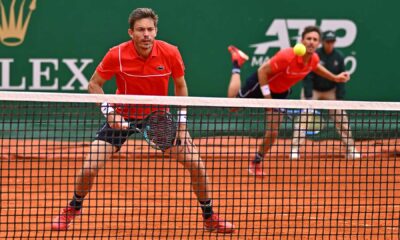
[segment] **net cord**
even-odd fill
[[[39,92],[22,92],[0,91],[0,101],[16,101],[39,102],[77,102],[100,103],[104,102],[113,103],[140,104],[168,105],[185,106],[208,106],[231,107],[262,108],[289,108],[302,109],[306,108],[317,109],[330,109],[353,110],[369,110],[392,111],[400,111],[400,102],[355,101],[306,100],[254,99],[229,98],[213,97],[192,97],[170,96],[154,96],[132,95],[100,94],[55,93]]]

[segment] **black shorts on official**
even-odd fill
[[[138,121],[133,120],[129,122],[137,122],[134,127],[130,127],[130,128],[126,130],[112,129],[108,123],[104,123],[99,129],[96,134],[95,140],[101,140],[111,144],[112,145],[118,148],[118,151],[121,147],[131,135],[135,133],[140,133],[136,129],[142,129],[142,124]]]
[[[239,98],[264,98],[264,97],[261,91],[258,79],[258,75],[256,71],[254,74],[247,78],[246,82],[243,87],[239,90],[239,92],[237,96]],[[282,93],[275,93],[271,91],[271,97],[274,99],[287,99],[291,93],[291,89],[287,91]]]

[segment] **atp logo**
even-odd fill
[[[268,53],[270,49],[281,49],[293,46],[293,43],[301,41],[301,33],[306,26],[317,25],[317,19],[275,19],[268,28],[265,34],[268,38],[275,37],[277,39],[259,43],[251,44],[250,47],[255,49],[251,61],[251,66],[260,66],[265,61],[269,59]],[[357,26],[353,21],[345,19],[322,19],[320,25],[321,31],[331,30],[334,31],[339,31],[344,34],[337,36],[335,47],[338,48],[344,48],[351,47],[357,36]],[[355,71],[357,63],[355,56],[355,51],[351,55],[345,57],[345,63],[350,66],[349,72],[352,73]],[[290,36],[289,33],[297,32],[294,36]]]
[[[21,4],[19,6],[18,11],[16,11],[16,0],[12,0],[8,10],[3,3],[3,0],[0,0],[0,41],[3,45],[7,46],[12,47],[18,46],[24,42],[25,37],[33,11],[36,9],[36,0],[31,0],[27,13],[26,14],[25,6],[26,0],[22,0]]]

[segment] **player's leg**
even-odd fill
[[[91,143],[90,152],[86,156],[83,166],[77,174],[75,182],[75,195],[73,200],[70,204],[71,206],[75,206],[80,203],[81,204],[78,199],[82,200],[88,194],[92,187],[99,170],[103,169],[105,164],[106,160],[110,159],[113,153],[118,151],[118,148],[107,142],[99,140],[96,140]]]
[[[91,145],[90,151],[86,157],[82,169],[79,170],[76,177],[74,194],[68,206],[62,210],[59,216],[57,216],[53,219],[52,228],[54,230],[67,230],[72,221],[81,214],[83,201],[86,196],[89,192],[93,184],[99,170],[103,168],[106,160],[110,158],[115,148],[110,144],[103,141],[94,140]]]
[[[192,188],[197,197],[200,201],[204,201],[210,198],[209,194],[209,190],[207,184],[208,180],[204,163],[201,158],[196,148],[189,139],[187,139],[186,143],[181,143],[178,145],[171,148],[169,152],[171,156],[176,157],[177,161],[185,167],[185,169],[189,170],[191,179]],[[187,137],[190,138],[189,133],[187,133]]]
[[[302,113],[301,113],[299,117],[299,120],[295,122],[293,126],[294,126],[293,132],[292,145],[290,159],[295,160],[299,159],[300,155],[300,147],[304,144],[306,136],[307,120],[307,115]]]
[[[262,144],[258,146],[258,149],[253,160],[249,163],[249,173],[258,177],[262,177],[266,175],[263,170],[262,163],[266,154],[269,153],[272,147],[275,143],[278,137],[279,126],[282,121],[283,115],[279,110],[275,109],[267,109],[266,116],[266,130],[263,139]]]
[[[334,109],[330,109],[332,110],[329,110],[329,114],[334,121],[335,121],[335,125],[337,130],[339,133],[343,143],[346,146],[347,150],[347,157],[350,159],[357,159],[361,158],[361,154],[357,151],[353,137],[351,131],[349,121],[349,119],[345,110]]]
[[[227,96],[230,98],[235,98],[237,95],[241,87],[241,77],[240,73],[232,73],[230,81],[228,88]]]
[[[80,169],[76,176],[74,194],[71,200],[66,208],[62,209],[61,213],[53,219],[52,226],[52,230],[67,230],[74,219],[80,215],[82,211],[83,201],[91,189],[99,170],[103,168],[106,161],[111,157],[113,153],[117,152],[130,134],[128,131],[123,131],[111,129],[108,124],[104,124],[97,133],[95,140],[91,144],[89,152],[86,156],[82,169]]]
[[[178,145],[173,147],[168,151],[172,156],[176,156],[178,162],[182,164],[190,173],[191,181],[191,185],[194,192],[199,202],[201,209],[203,213],[204,225],[205,229],[209,231],[214,231],[222,233],[232,233],[235,228],[233,224],[226,221],[219,217],[213,210],[211,194],[209,187],[209,183],[204,162],[203,162],[197,149],[191,140],[189,133],[186,133],[187,136],[185,140]]]
[[[300,148],[304,143],[306,138],[307,123],[308,113],[307,111],[302,111],[299,116],[299,120],[294,122],[293,136],[292,141],[291,156],[290,154],[291,159],[295,160],[299,158],[300,156],[299,152]],[[318,91],[313,90],[313,95],[311,100],[318,100],[320,99],[320,95]],[[304,93],[304,89],[302,89],[301,92],[301,99],[304,100],[306,99]]]
[[[261,91],[258,79],[258,74],[259,73],[255,72],[247,78],[244,86],[238,92],[236,97],[241,98],[259,98],[263,99],[265,97],[264,96]],[[262,160],[264,156],[265,151],[261,149],[262,150],[259,149],[255,155],[254,159],[250,160],[249,165],[249,173],[252,175],[263,177],[264,175],[262,168]]]
[[[329,109],[329,114],[334,121],[335,122],[335,126],[337,130],[341,137],[342,141],[346,147],[347,149],[347,157],[350,159],[357,159],[361,158],[361,154],[358,151],[355,146],[355,142],[353,138],[352,133],[349,122],[348,116],[346,111],[337,109],[336,110],[332,109],[330,111]]]
[[[282,113],[277,110],[273,109],[269,109],[267,110],[266,123],[266,129],[265,134],[263,140],[263,144],[259,146],[258,151],[259,154],[260,152],[260,156],[270,152],[270,150],[275,143],[278,137],[279,127],[279,126],[282,121],[283,116]]]
[[[258,79],[258,74],[259,73],[255,72],[247,78],[245,83],[237,93],[236,91],[236,97],[239,98],[259,98],[263,99],[264,97],[261,91]],[[250,174],[262,177],[264,174],[262,170],[262,161],[264,153],[264,151],[260,150],[255,155],[255,159],[252,159],[249,164],[249,172]]]
[[[348,158],[353,159],[358,159],[362,156],[360,154],[356,149],[354,139],[353,139],[351,130],[347,113],[345,110],[335,109],[330,109],[328,111],[330,118],[334,121],[335,125],[336,128],[341,137],[342,141],[346,147],[347,149],[347,154]],[[332,90],[320,93],[321,95],[321,99],[326,100],[336,100],[336,89],[332,89]]]
[[[254,158],[250,161],[249,168],[249,173],[256,176],[261,177],[266,175],[263,171],[262,162],[264,158],[264,155],[270,152],[271,147],[275,143],[278,136],[279,126],[283,119],[283,115],[280,109],[266,109],[266,130],[264,136],[262,145],[259,146]],[[247,92],[248,96],[246,97],[257,98],[265,98],[262,93],[259,87],[257,73],[248,78],[247,84],[246,88],[252,89]],[[290,88],[288,91],[281,93],[277,93],[271,92],[271,95],[267,96],[267,98],[278,99],[287,99],[291,92]],[[255,78],[257,82],[257,87],[251,87],[252,78]]]
[[[232,98],[236,97],[241,87],[241,79],[240,75],[241,67],[248,59],[248,56],[242,52],[242,51],[231,45],[231,46],[228,47],[229,53],[230,51],[233,66],[232,73],[230,81],[228,88],[228,97]]]

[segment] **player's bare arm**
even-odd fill
[[[175,92],[175,96],[188,96],[188,90],[184,76],[183,76],[175,79],[174,80]],[[181,126],[180,127],[184,127],[185,130],[186,128],[186,108],[180,108],[178,114],[179,114],[180,122],[179,120]],[[183,128],[179,128],[181,129]]]
[[[323,66],[320,64],[318,64],[317,68],[313,71],[317,74],[325,78],[335,82],[342,83],[349,81],[350,77],[349,73],[345,72],[343,72],[337,75],[335,75],[328,70]]]
[[[103,87],[103,86],[107,80],[102,78],[96,71],[92,76],[89,82],[88,88],[88,92],[92,94],[104,94]],[[107,114],[106,119],[107,117],[107,122],[110,126],[111,128],[118,129],[126,129],[129,127],[127,126],[122,124],[123,120],[122,116],[118,114],[112,114],[114,109],[109,107],[109,111],[106,111],[110,114]]]
[[[101,77],[100,76],[97,72],[94,72],[94,73],[91,78],[89,82],[88,88],[88,92],[92,94],[104,94],[103,87],[104,83],[105,85],[106,80]]]
[[[259,67],[257,71],[260,87],[262,92],[265,97],[269,96],[271,94],[267,94],[268,82],[267,75],[271,73],[272,71],[271,67],[270,66],[270,61],[266,61]]]
[[[185,143],[187,144],[191,144],[191,139],[186,127],[186,108],[182,108],[178,110],[179,131],[177,132],[179,140],[180,139],[185,139]],[[175,92],[175,96],[188,96],[188,90],[184,76],[174,79]]]
[[[188,96],[188,91],[186,83],[185,78],[186,77],[182,76],[175,79],[174,80],[175,92],[175,96]]]

